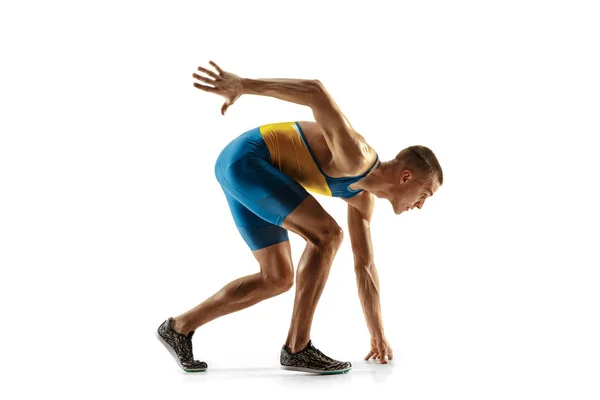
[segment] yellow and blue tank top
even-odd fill
[[[260,133],[270,153],[272,165],[301,184],[307,191],[333,197],[350,198],[360,193],[363,189],[353,190],[348,186],[358,181],[378,167],[380,162],[378,156],[375,162],[368,171],[361,175],[350,177],[330,177],[324,173],[314,155],[299,124],[295,122],[287,122],[259,126]]]

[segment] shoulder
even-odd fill
[[[366,219],[370,222],[375,206],[375,196],[371,193],[364,190],[355,196],[350,198],[342,198],[348,205],[349,216],[352,216],[354,214],[358,214],[362,218]]]
[[[316,157],[326,174],[332,177],[349,177],[363,174],[377,160],[377,153],[375,149],[369,145],[365,139],[361,134],[354,132],[351,138],[344,140],[342,144],[337,146],[337,150],[328,141],[326,137],[323,133],[318,123],[309,121],[299,121],[298,124]]]
[[[349,129],[343,137],[343,138],[337,141],[334,149],[333,144],[326,134],[323,126],[317,122],[313,121],[297,121],[305,136],[312,138],[316,136],[323,138],[325,142],[334,156],[343,157],[354,158],[358,156],[362,157],[371,153],[373,149],[362,135],[353,129]]]

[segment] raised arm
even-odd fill
[[[371,349],[365,359],[376,358],[382,363],[387,363],[386,356],[392,360],[393,352],[385,336],[380,303],[379,279],[374,260],[370,229],[370,223],[375,203],[374,194],[363,192],[353,198],[347,199],[348,205],[348,223],[352,249],[354,258],[354,267],[359,297],[368,329],[371,335]]]
[[[317,80],[303,79],[257,79],[241,78],[242,94],[246,94],[267,96],[298,104],[307,106],[312,108],[313,105],[321,95],[320,90],[321,85]]]
[[[231,105],[243,94],[259,95],[272,97],[310,107],[317,123],[321,126],[324,135],[332,150],[343,149],[348,140],[354,140],[355,132],[347,119],[321,82],[313,79],[256,79],[242,78],[229,72],[224,71],[212,61],[210,63],[215,69],[217,73],[202,67],[197,68],[208,77],[194,73],[193,77],[204,83],[195,82],[194,86],[202,90],[223,96],[226,100],[221,110],[223,116],[227,109]]]

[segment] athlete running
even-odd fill
[[[192,336],[197,328],[214,319],[245,308],[289,290],[294,285],[294,275],[288,231],[295,232],[306,240],[306,246],[297,268],[295,298],[289,332],[280,354],[282,368],[315,373],[342,373],[351,370],[351,363],[334,360],[313,347],[310,333],[314,312],[328,277],[331,265],[343,239],[343,230],[309,192],[340,198],[348,204],[348,224],[359,296],[371,338],[371,346],[365,360],[375,359],[384,364],[393,357],[392,349],[385,336],[380,306],[379,283],[371,242],[370,225],[376,198],[389,200],[396,215],[415,208],[421,209],[427,199],[433,195],[443,183],[443,173],[435,154],[425,146],[411,146],[402,150],[391,161],[380,161],[377,153],[351,125],[323,85],[317,80],[283,79],[246,79],[225,71],[211,61],[214,71],[201,67],[193,74],[195,87],[206,92],[217,94],[227,99],[221,109],[222,115],[243,94],[268,96],[310,107],[316,120],[267,124],[245,132],[232,141],[222,150],[215,164],[215,175],[223,190],[237,227],[260,267],[260,272],[234,280],[196,307],[174,318],[169,318],[158,327],[157,336],[184,370],[189,372],[206,370],[207,363],[193,359]]]

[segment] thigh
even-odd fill
[[[290,213],[282,223],[282,227],[300,235],[308,242],[315,244],[321,243],[323,239],[332,239],[341,240],[343,236],[342,230],[332,216],[326,212],[317,200],[313,196],[309,196],[302,201],[300,205]]]
[[[260,250],[278,243],[290,240],[289,239],[287,230],[263,219],[250,210],[243,204],[235,198],[224,189],[225,196],[236,226],[241,236],[252,251]]]
[[[217,163],[215,173],[219,182],[225,192],[258,217],[275,225],[280,226],[288,215],[298,207],[306,197],[310,196],[306,190],[297,182],[261,158],[249,156],[238,160],[229,165]]]
[[[242,237],[252,251],[253,255],[259,264],[261,273],[266,280],[275,281],[293,281],[293,264],[291,254],[291,249],[287,230],[281,227],[264,220],[249,210],[241,203],[225,191],[225,195],[237,228]]]
[[[293,282],[294,278],[294,269],[291,254],[291,248],[289,240],[288,240],[275,244],[251,252],[259,264],[261,274],[265,280],[273,282]]]

